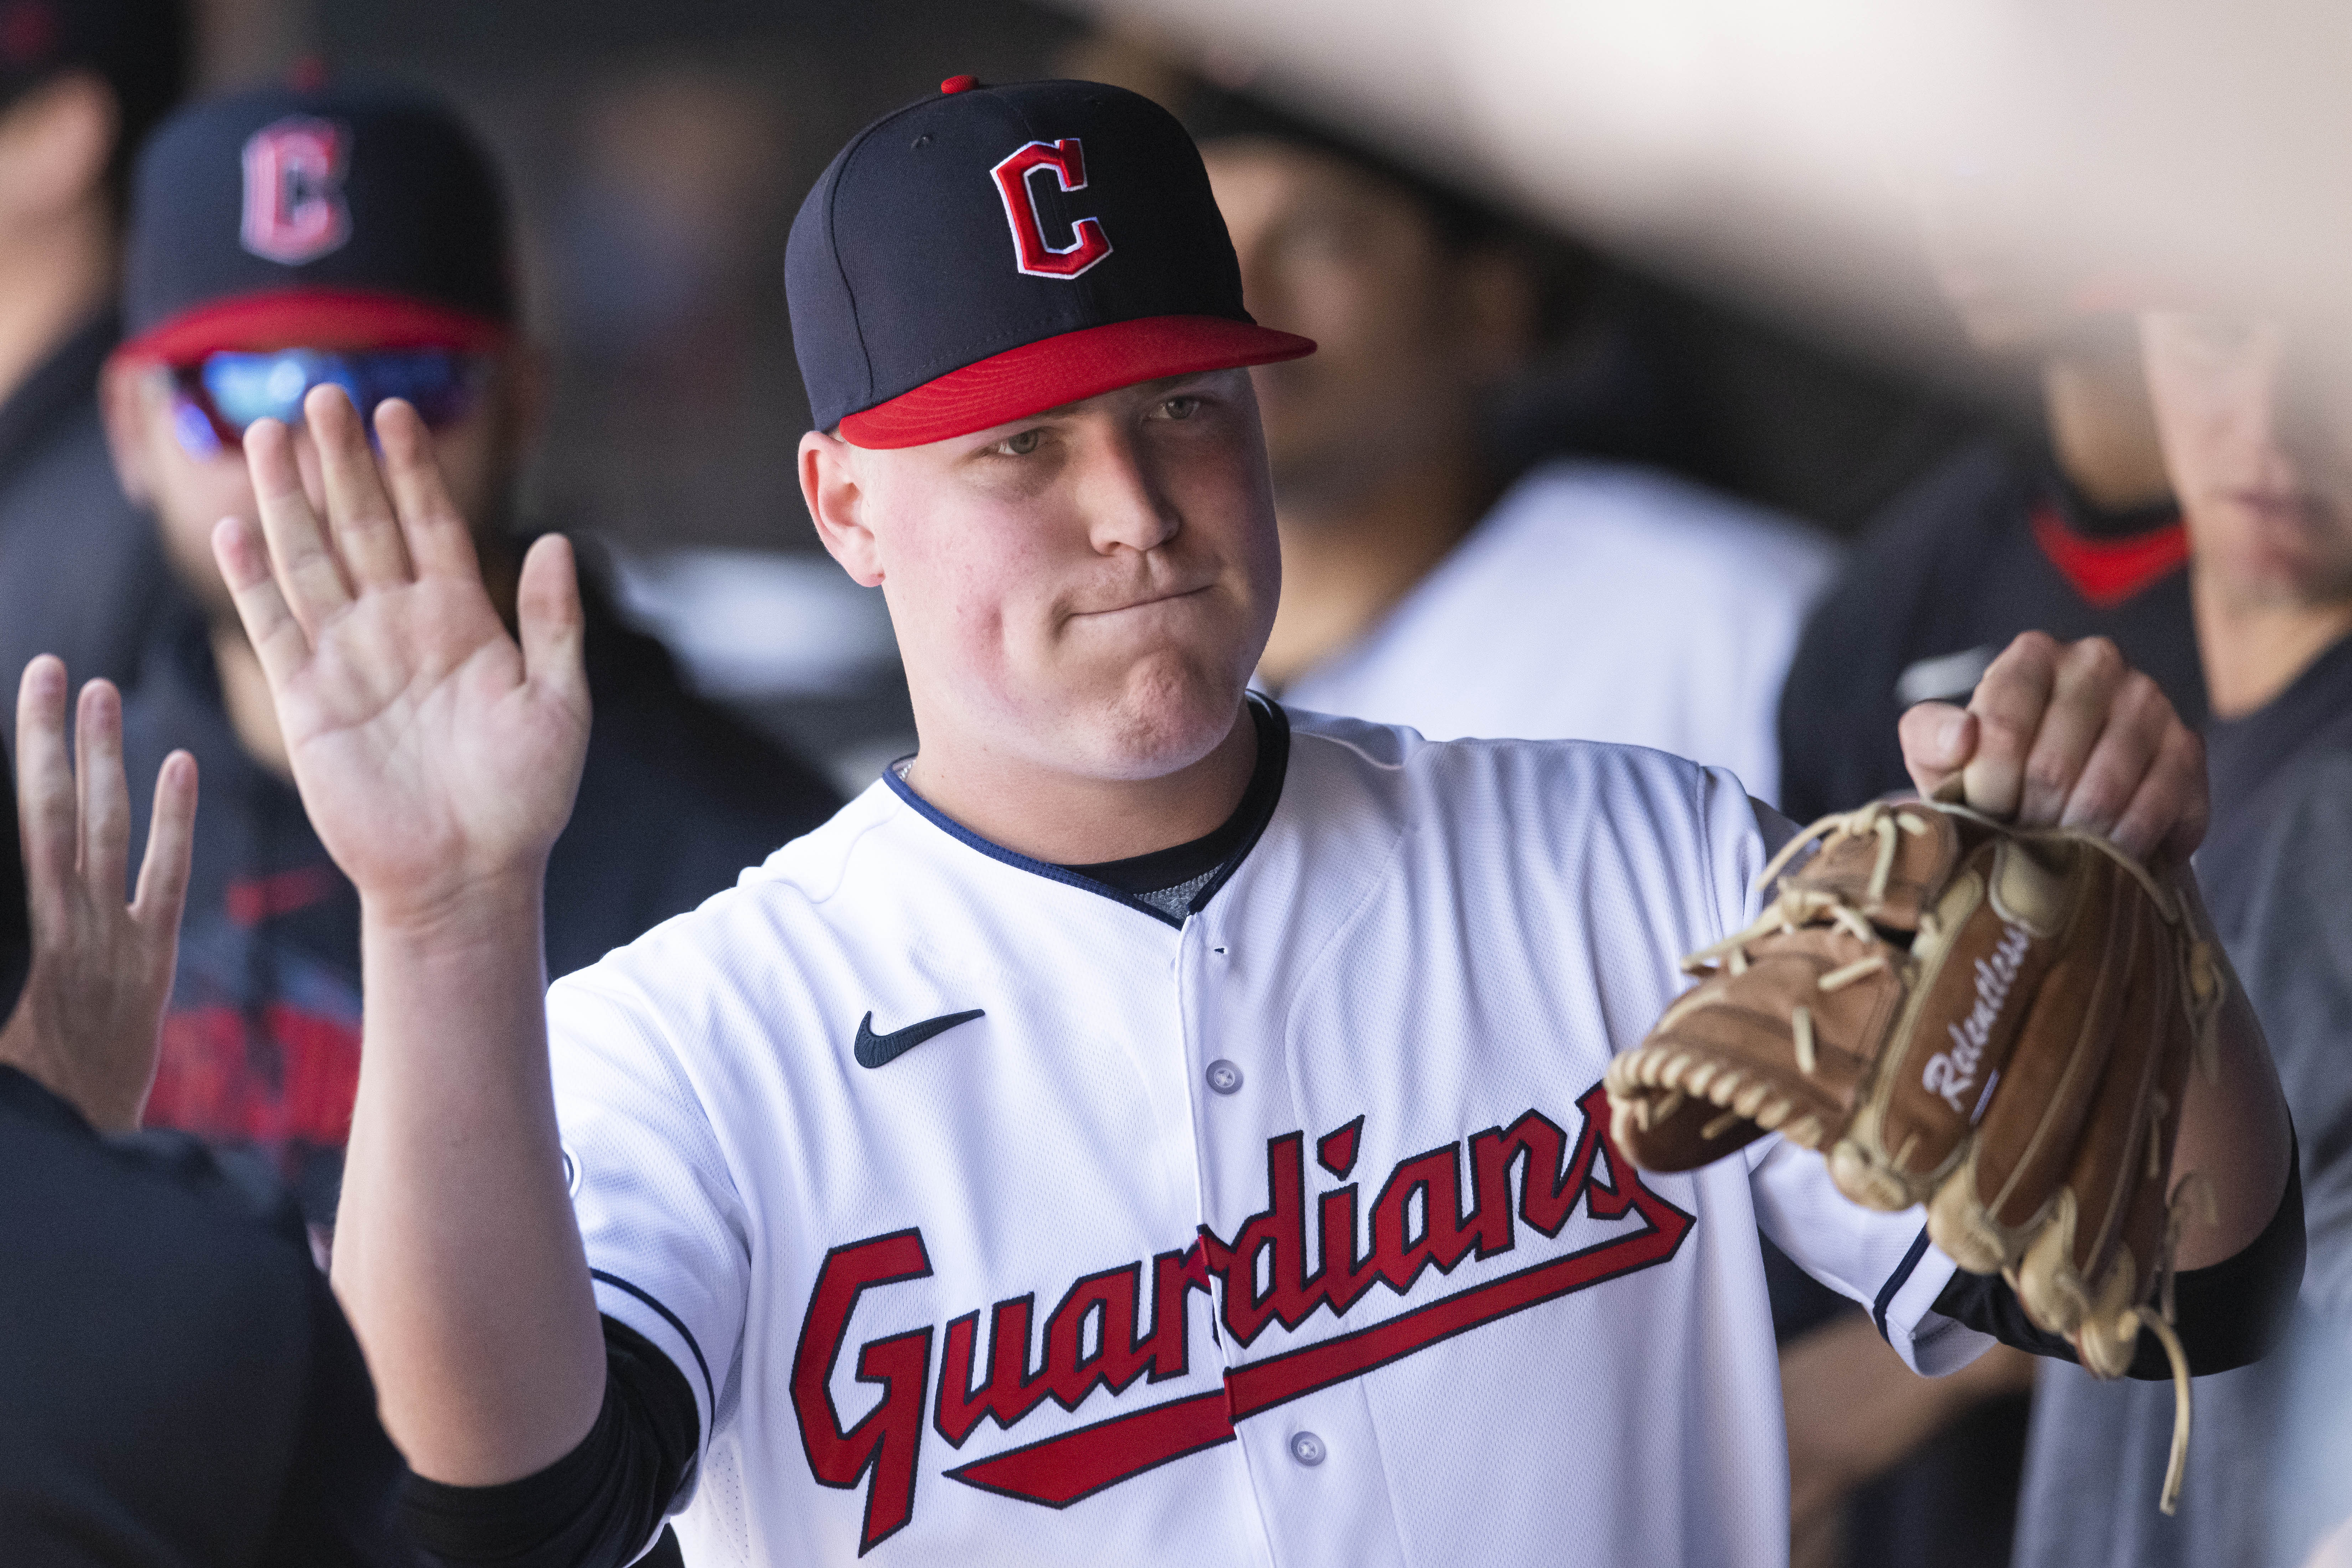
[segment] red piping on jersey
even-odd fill
[[[2103,540],[2087,537],[2070,528],[2054,504],[2046,500],[2036,506],[2030,516],[2033,537],[2043,553],[2084,599],[2098,609],[2112,608],[2134,597],[2186,563],[2189,549],[2185,527],[2179,521],[2121,539]]]

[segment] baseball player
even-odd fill
[[[2035,285],[2027,262],[1981,237],[1995,226],[1970,213],[1971,183],[1947,172],[1920,190],[1921,235],[1935,274],[1972,348],[1988,360],[2033,375],[2041,396],[2042,428],[2031,442],[1990,437],[1967,442],[1893,498],[1864,531],[1853,560],[1809,618],[1790,668],[1778,722],[1783,808],[1801,819],[1901,785],[1904,769],[1886,731],[1895,715],[1921,700],[1962,700],[1993,657],[2022,628],[2109,639],[2156,681],[2191,726],[2206,717],[2206,690],[2196,656],[2184,563],[2189,551],[2144,384],[2135,330],[2116,279],[2088,279],[2069,297]]]
[[[83,686],[68,748],[67,668],[51,656],[32,661],[19,688],[14,729],[22,798],[0,766],[0,821],[20,829],[24,858],[0,857],[0,902],[29,933],[28,952],[0,952],[9,973],[30,973],[0,1033],[0,1331],[11,1351],[0,1363],[0,1541],[12,1568],[205,1563],[239,1568],[392,1568],[415,1561],[394,1532],[402,1462],[375,1415],[375,1395],[357,1343],[311,1258],[299,1208],[265,1173],[220,1163],[184,1134],[136,1131],[152,1077],[188,878],[199,769],[184,751],[163,763],[148,845],[133,877],[118,691],[103,679]]]
[[[2346,438],[2352,412],[2327,355],[2273,323],[2169,309],[2143,318],[2149,388],[2194,547],[2189,566],[2200,607],[2195,637],[2211,696],[2212,828],[2197,858],[2219,931],[2264,1024],[2295,1124],[2308,1236],[2294,1329],[2281,1354],[2200,1388],[2197,1441],[2232,1461],[2190,1476],[2174,1520],[2146,1508],[2153,1480],[2137,1462],[2164,1447],[2172,1413],[2145,1385],[2096,1384],[2073,1367],[2044,1363],[2035,1394],[2015,1557],[2021,1567],[2301,1564],[2316,1539],[2352,1508],[2352,1075],[2346,1072],[2344,1021],[2352,1012],[2352,923],[2346,921],[2341,870],[2352,847],[2352,510]]]
[[[389,400],[366,432],[338,391],[310,395],[315,486],[273,422],[247,433],[261,521],[224,520],[214,546],[268,678],[307,807],[362,898],[368,1037],[333,1264],[439,1551],[487,1562],[626,1563],[672,1513],[689,1561],[772,1563],[1772,1563],[1787,1550],[1776,1373],[1755,1227],[1858,1301],[1920,1371],[1950,1369],[2009,1327],[1998,1286],[1962,1291],[1913,1215],[1867,1212],[1835,1195],[1819,1158],[1769,1138],[1695,1173],[1647,1176],[1612,1150],[1601,1076],[1683,986],[1674,959],[1753,918],[1751,880],[1785,829],[1728,775],[1654,752],[1581,742],[1425,742],[1412,731],[1300,713],[1245,696],[1278,590],[1273,507],[1246,367],[1312,348],[1253,323],[1197,153],[1163,110],[1084,81],[987,87],[959,78],[858,134],[806,198],[787,251],[794,337],[818,425],[799,447],[803,495],[835,558],[888,596],[913,693],[921,750],[734,888],[542,994],[541,868],[563,821],[589,724],[568,545],[541,539],[521,569],[516,637],[492,614],[417,418]],[[1915,711],[1904,731],[1923,787],[1959,771],[1980,805],[2093,824],[2142,854],[2194,844],[2205,797],[2196,743],[2155,694],[2100,655],[2026,638],[1990,672],[1972,709]],[[2188,1106],[2181,1146],[2220,1200],[2179,1262],[2221,1268],[2286,1208],[2287,1127],[2258,1033],[2235,1032]]]
[[[508,602],[527,538],[516,495],[542,393],[538,354],[523,331],[507,218],[496,166],[457,114],[429,96],[396,88],[331,81],[251,89],[194,102],[160,127],[141,157],[129,229],[121,343],[105,373],[107,416],[124,489],[138,499],[176,579],[173,603],[146,630],[147,658],[124,710],[125,748],[139,791],[173,748],[197,755],[214,794],[194,858],[183,950],[149,1119],[268,1159],[292,1183],[322,1241],[332,1218],[361,1049],[359,900],[312,833],[291,784],[260,670],[211,559],[209,533],[223,514],[256,515],[241,432],[265,415],[297,421],[304,391],[331,381],[368,406],[401,395],[432,427],[495,602]],[[575,968],[728,885],[743,863],[826,818],[839,800],[806,766],[685,688],[665,649],[627,626],[591,583],[584,648],[600,723],[569,827],[550,858],[550,957]]]
[[[1643,744],[1729,768],[1767,800],[1779,786],[1773,710],[1800,626],[1836,563],[1829,541],[1792,521],[1647,466],[1584,456],[1553,458],[1519,476],[1488,470],[1493,395],[1539,348],[1538,281],[1531,258],[1476,204],[1344,140],[1250,100],[1211,92],[1186,107],[1256,315],[1314,338],[1318,353],[1255,374],[1283,550],[1284,595],[1258,675],[1286,704],[1409,725],[1433,740],[1481,736],[1595,739]],[[1563,664],[1603,676],[1563,682]]]

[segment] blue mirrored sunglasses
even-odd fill
[[[175,434],[192,457],[209,458],[238,445],[247,427],[264,416],[293,425],[300,421],[303,398],[312,387],[331,384],[342,387],[367,421],[383,400],[395,396],[412,403],[428,428],[438,429],[465,418],[475,407],[488,375],[485,357],[446,349],[424,348],[343,353],[293,349],[260,353],[218,352],[194,364],[173,367]]]

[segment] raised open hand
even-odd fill
[[[520,647],[499,620],[483,584],[467,524],[448,498],[422,420],[404,401],[386,400],[376,412],[381,468],[353,405],[340,388],[322,384],[305,399],[305,423],[317,445],[327,517],[323,526],[304,488],[289,430],[272,420],[257,421],[244,439],[267,544],[240,519],[225,519],[214,531],[214,551],[271,689],[294,777],[315,829],[374,918],[401,925],[431,926],[479,890],[536,886],[574,798],[589,728],[590,702],[582,662],[583,616],[569,543],[555,535],[537,541],[522,566],[519,595]]]
[[[23,994],[0,1036],[0,1058],[26,1071],[77,1106],[94,1125],[114,1132],[136,1128],[154,1078],[163,1014],[173,984],[180,922],[188,882],[196,790],[196,763],[185,751],[171,753],[160,770],[149,837],[135,894],[124,903],[131,813],[121,746],[121,699],[110,682],[93,680],[81,693],[76,729],[77,760],[68,763],[64,738],[68,671],[56,657],[43,656],[26,666],[17,703],[18,808],[33,936],[32,961]]]

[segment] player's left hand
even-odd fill
[[[2150,678],[2128,667],[2113,643],[2099,637],[2064,644],[2039,631],[2020,635],[1987,670],[1965,709],[1940,702],[1921,703],[1903,714],[1899,732],[1907,769],[1922,795],[1931,796],[1958,774],[1966,804],[1990,815],[2030,826],[2061,826],[2102,834],[2143,862],[2180,865],[2200,842],[2207,825],[2209,799],[2203,745]]]

